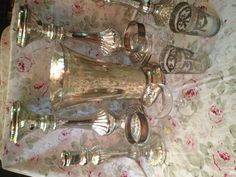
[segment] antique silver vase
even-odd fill
[[[55,51],[51,60],[50,75],[50,96],[52,105],[55,110],[85,102],[96,101],[100,101],[108,99],[137,99],[141,101],[142,105],[150,106],[154,103],[161,91],[160,84],[164,84],[164,76],[157,65],[148,65],[141,67],[130,65],[124,65],[112,63],[107,63],[94,60],[86,56],[82,55],[63,46],[59,46]]]

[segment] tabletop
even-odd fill
[[[156,26],[151,16],[144,16],[129,8],[117,5],[109,6],[98,0],[70,0],[66,1],[60,0],[28,0],[27,2],[31,10],[44,22],[63,25],[66,29],[84,31],[100,31],[111,27],[122,33],[128,22],[134,19],[145,24],[147,31],[153,35],[155,40],[154,44],[157,55],[165,45],[172,44],[176,46],[188,48],[194,51],[202,53],[202,57],[208,59],[211,65],[204,74],[166,74],[166,84],[172,92],[174,101],[171,113],[163,119],[157,119],[154,108],[147,115],[154,128],[158,127],[163,135],[167,150],[167,159],[163,166],[151,167],[142,158],[137,162],[128,158],[112,159],[98,166],[89,165],[85,167],[75,166],[66,168],[58,166],[56,162],[59,158],[58,153],[64,150],[78,149],[81,145],[93,146],[100,143],[107,147],[122,143],[122,130],[107,137],[99,137],[87,130],[64,128],[47,133],[36,131],[28,135],[16,144],[9,142],[9,124],[10,120],[9,109],[14,101],[25,99],[32,102],[31,109],[37,112],[47,109],[48,105],[45,101],[48,96],[49,79],[42,70],[47,67],[45,63],[49,60],[55,46],[55,42],[49,42],[43,39],[37,39],[23,48],[17,46],[15,40],[16,14],[22,1],[17,0],[15,4],[11,26],[4,30],[1,40],[0,80],[1,112],[0,131],[1,158],[4,169],[32,176],[42,176],[73,177],[82,176],[97,177],[108,176],[131,177],[145,176],[152,177],[178,177],[182,176],[193,177],[236,177],[236,76],[236,2],[232,0],[223,1],[219,0],[189,0],[189,2],[208,11],[214,11],[221,19],[221,29],[215,37],[207,38],[172,33],[168,28]],[[67,45],[76,50],[95,59],[101,59],[108,62],[131,64],[128,57],[121,53],[111,57],[103,57],[101,53],[96,47],[73,41],[67,41]],[[92,103],[92,105],[83,104],[78,108],[83,112],[87,113],[102,107],[106,107],[118,114],[126,109],[132,102],[114,100],[114,101]],[[151,61],[157,61],[158,56],[153,55]]]

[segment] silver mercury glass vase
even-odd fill
[[[149,125],[146,116],[142,113],[140,108],[130,109],[128,112],[128,114],[118,118],[113,115],[107,111],[101,110],[96,113],[86,116],[82,116],[74,118],[68,117],[60,117],[56,115],[41,115],[27,110],[24,104],[19,101],[13,103],[11,108],[10,137],[10,141],[16,143],[22,139],[26,135],[35,130],[40,130],[45,131],[54,130],[58,128],[76,128],[89,129],[93,131],[97,134],[101,136],[106,136],[112,133],[115,129],[120,128],[125,130],[125,136],[129,143],[133,144],[137,144],[144,143],[148,139],[149,135]]]
[[[105,161],[112,159],[110,158],[127,157],[136,160],[140,158],[140,157],[144,157],[150,165],[154,166],[161,165],[165,162],[166,156],[165,144],[164,143],[161,138],[159,134],[153,134],[149,141],[142,146],[133,145],[126,147],[110,148],[106,149],[99,146],[97,146],[90,148],[91,149],[82,147],[79,151],[64,151],[61,153],[62,165],[65,166],[78,165],[76,164],[83,166],[89,164],[87,163],[91,163],[94,165],[98,165]]]
[[[164,76],[157,65],[147,65],[142,67],[101,62],[96,61],[86,56],[82,55],[63,46],[59,46],[55,51],[51,59],[50,76],[50,97],[53,109],[57,110],[78,104],[83,102],[84,103],[94,101],[101,101],[109,99],[137,99],[141,101],[143,105],[150,107],[159,96],[162,90],[160,84],[164,84]]]

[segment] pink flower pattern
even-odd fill
[[[82,6],[81,5],[79,2],[76,2],[72,4],[72,7],[71,5],[73,15],[78,15],[84,12],[84,7]]]
[[[218,153],[221,159],[223,159],[225,161],[229,161],[231,156],[230,156],[228,152],[222,152],[218,151]]]
[[[215,105],[215,104],[211,106],[209,110],[208,114],[210,118],[210,120],[214,126],[215,125],[222,124],[224,120],[224,110],[217,105]]]
[[[198,96],[199,94],[199,89],[197,87],[193,87],[195,88],[192,88],[185,90],[183,94],[185,99],[189,101]]]
[[[26,56],[24,57],[20,57],[16,60],[17,66],[19,72],[29,72],[31,70],[33,63],[32,59]]]
[[[47,166],[43,162],[46,156],[52,160],[53,164],[58,160],[58,154],[63,150],[71,150],[71,140],[80,143],[82,133],[73,134],[70,129],[62,129],[51,132],[33,132],[29,135],[36,139],[29,148],[25,139],[16,144],[9,142],[8,137],[4,139],[2,146],[2,159],[4,167],[21,168],[31,176],[31,170],[42,175],[49,171],[48,176],[60,176],[75,177],[79,176],[100,177],[106,176],[133,177],[143,177],[145,172],[147,177],[157,177],[184,176],[191,177],[195,176],[226,177],[236,177],[235,136],[235,129],[230,127],[235,125],[235,106],[231,106],[235,99],[235,92],[228,94],[236,88],[231,82],[229,73],[233,73],[235,65],[235,34],[234,25],[236,14],[234,1],[230,0],[226,3],[220,0],[214,0],[214,6],[222,21],[221,29],[217,35],[211,38],[197,38],[187,35],[176,35],[164,29],[165,37],[157,36],[157,44],[163,46],[162,42],[167,36],[170,41],[185,47],[190,47],[194,52],[207,51],[212,62],[212,66],[206,73],[198,75],[166,75],[166,84],[175,91],[173,97],[184,100],[191,110],[197,108],[196,114],[179,114],[174,110],[164,119],[157,119],[147,113],[150,125],[163,125],[163,132],[167,149],[167,160],[163,166],[157,167],[150,167],[144,158],[138,160],[138,165],[129,164],[125,158],[118,162],[115,160],[109,161],[98,166],[88,165],[84,167],[77,165],[73,167]],[[33,13],[40,12],[40,17],[47,23],[66,24],[68,29],[97,31],[110,25],[119,26],[125,24],[129,21],[127,14],[131,14],[131,9],[119,6],[108,6],[101,0],[70,0],[66,1],[60,0],[28,0],[29,7],[33,9]],[[37,65],[43,61],[50,60],[49,54],[54,49],[50,44],[47,51],[38,49],[37,42],[32,45],[22,48],[17,47],[11,54],[12,58],[1,50],[1,56],[9,56],[1,58],[1,68],[9,68],[6,63],[10,60],[11,73],[0,72],[0,79],[7,82],[1,82],[1,86],[9,87],[8,92],[0,92],[3,94],[7,93],[7,100],[0,101],[2,110],[5,122],[0,127],[9,128],[4,132],[9,135],[10,117],[10,109],[13,101],[33,95],[22,95],[21,88],[28,87],[41,98],[49,95],[49,84],[47,78],[39,80],[32,80],[32,76],[41,76],[45,67]],[[214,69],[221,71],[222,75],[218,80],[223,83],[221,89],[218,84],[210,89],[205,87],[205,82],[212,77],[211,73]],[[152,15],[145,16],[139,15],[134,18],[140,21],[144,21],[148,32],[155,31],[154,36],[160,29],[155,26]],[[119,141],[120,133],[105,137],[96,137],[97,142],[107,146]],[[190,0],[191,3],[205,11],[209,9],[209,0]],[[2,39],[2,48],[9,48],[17,44],[5,35]],[[92,47],[84,53],[100,60],[102,55]],[[89,132],[84,140],[90,146],[94,146],[93,138]],[[220,104],[217,99],[226,100],[226,106]],[[120,60],[115,56],[110,59],[115,62]],[[194,174],[190,174],[190,169],[195,169]],[[97,102],[96,107],[101,106],[102,102]],[[16,26],[11,32],[14,37]],[[15,19],[17,13],[13,13],[13,19]],[[68,14],[73,16],[73,19],[68,18]],[[22,51],[28,55],[20,55]],[[76,41],[70,47],[77,45]],[[15,82],[20,86],[15,88]],[[115,175],[114,169],[119,169]],[[212,49],[209,54],[208,47]],[[17,83],[19,78],[22,83]],[[117,21],[121,24],[113,24]],[[203,103],[201,108],[199,101]],[[32,82],[24,82],[24,79],[28,81]],[[33,52],[37,50],[42,52]]]
[[[188,152],[193,152],[197,150],[197,145],[198,143],[195,137],[196,136],[194,136],[191,134],[186,134],[184,138],[184,143],[183,141],[184,145],[184,150],[186,150]]]
[[[49,90],[49,84],[48,83],[43,81],[39,81],[39,82],[34,83],[33,87],[35,91],[36,90],[39,94],[39,95],[43,97],[43,96],[47,95],[47,94]]]
[[[63,142],[69,139],[71,135],[70,131],[67,129],[63,129],[65,130],[62,130],[60,134],[58,136],[58,140],[61,142]]]

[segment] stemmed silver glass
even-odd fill
[[[76,128],[89,129],[93,131],[97,134],[101,136],[106,136],[112,133],[114,130],[119,128],[124,129],[125,136],[129,143],[134,144],[141,144],[146,142],[149,136],[149,124],[147,119],[141,108],[137,107],[138,108],[131,107],[126,114],[120,117],[116,117],[111,113],[102,109],[95,113],[85,116],[73,117],[60,117],[58,114],[54,113],[50,115],[44,115],[38,114],[28,110],[24,104],[19,101],[15,101],[10,110],[11,111],[10,134],[10,141],[16,143],[20,141],[26,135],[33,131],[37,130],[41,130],[45,132],[50,130],[54,130],[60,128]]]
[[[61,153],[62,165],[64,166],[79,165],[84,166],[88,164],[88,163],[92,163],[94,165],[98,165],[113,158],[122,157],[127,157],[136,160],[142,157],[144,157],[149,164],[153,166],[161,165],[165,162],[166,156],[166,152],[165,145],[160,135],[155,133],[150,138],[146,143],[141,146],[134,145],[126,146],[119,145],[118,147],[114,148],[107,148],[107,149],[99,145],[89,148],[82,147],[77,151],[64,151]]]
[[[103,31],[97,33],[75,32],[69,32],[64,29],[64,27],[55,25],[53,24],[45,24],[43,23],[32,14],[27,5],[21,5],[18,14],[17,33],[17,37],[16,41],[18,46],[23,47],[25,46],[32,41],[39,38],[43,37],[50,40],[59,40],[59,41],[71,38],[79,39],[83,41],[90,42],[94,43],[100,46],[102,50],[105,55],[108,55],[116,51],[119,46],[120,46],[121,42],[120,36],[117,31],[116,31],[112,29],[107,29]]]

